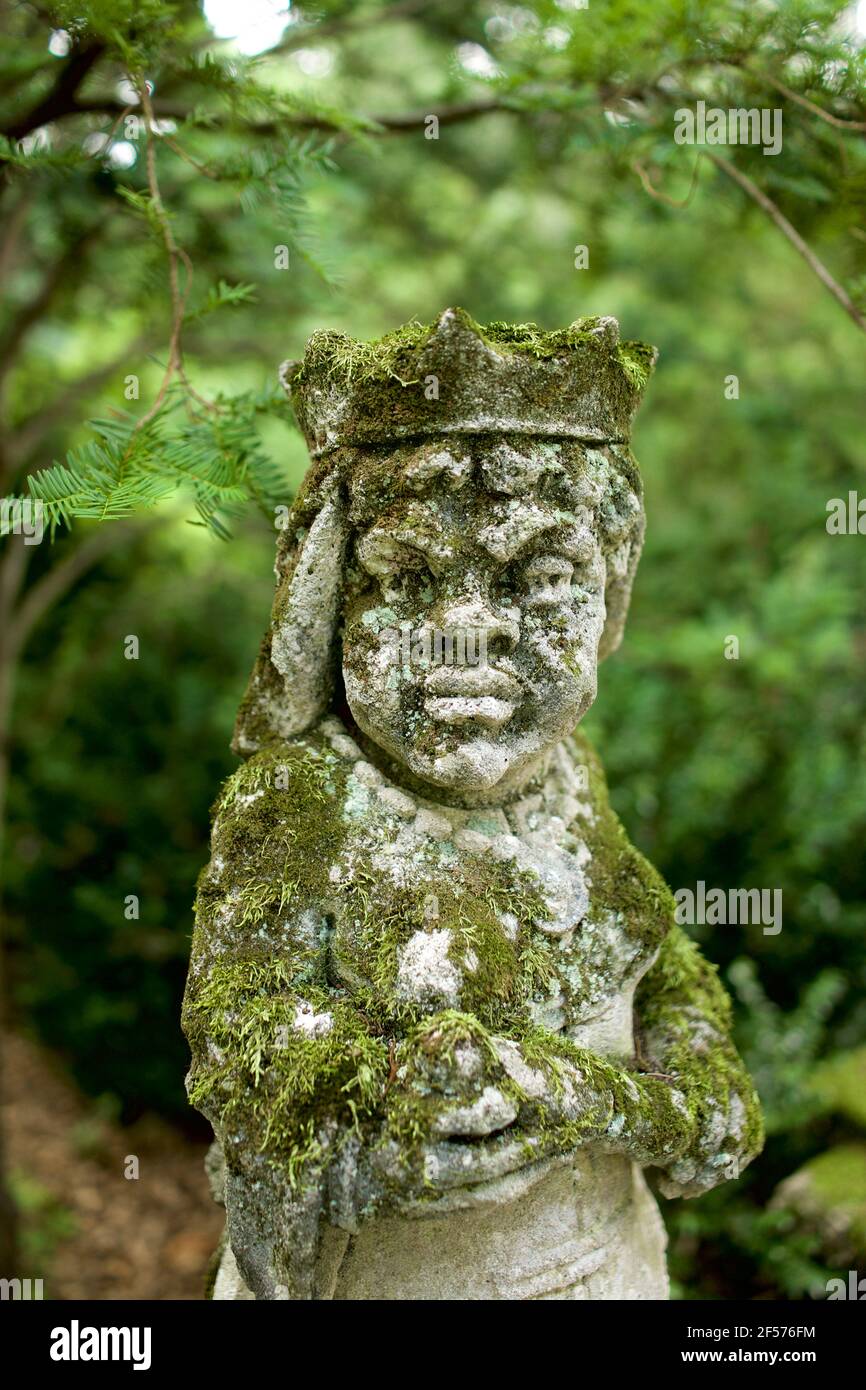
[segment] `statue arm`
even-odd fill
[[[288,947],[276,955],[194,953],[184,1008],[184,1025],[193,1057],[187,1082],[190,1099],[210,1120],[226,1160],[225,1199],[229,1238],[243,1276],[258,1298],[312,1298],[319,1225],[326,1197],[327,1178],[341,1139],[356,1132],[379,1106],[389,1071],[389,1041],[374,1034],[364,1016],[323,981],[309,952]]]
[[[392,1122],[402,1114],[412,1122],[402,1127],[424,1141],[412,1167],[430,1190],[483,1181],[546,1156],[590,1145],[627,1155],[640,1164],[661,1169],[661,1189],[669,1196],[693,1196],[737,1175],[761,1149],[763,1132],[759,1100],[731,1038],[731,1003],[715,972],[680,927],[669,928],[655,961],[640,984],[635,999],[637,1059],[632,1067],[617,1064],[546,1029],[530,1028],[504,1036],[489,1033],[468,1016],[445,1015],[427,1020],[415,1039],[397,1045],[398,1068],[388,1095]]]
[[[673,927],[662,944],[656,961],[639,986],[635,1001],[637,1035],[645,1071],[634,1077],[644,1099],[643,1117],[633,1123],[633,1145],[647,1154],[646,1161],[662,1168],[665,1195],[695,1195],[735,1176],[759,1153],[764,1140],[760,1103],[753,1084],[731,1038],[731,1003],[714,966],[703,959],[697,946],[680,927]]]
[[[640,1070],[623,1068],[558,1036],[526,1040],[518,1051],[512,1044],[500,1045],[501,1057],[528,1098],[521,1111],[521,1124],[537,1125],[556,1149],[593,1143],[663,1171],[661,1186],[667,1196],[693,1196],[737,1175],[759,1151],[764,1141],[760,1105],[750,1078],[732,1042],[730,1002],[714,970],[682,930],[674,926],[663,941],[657,959],[640,984],[635,1001]]]

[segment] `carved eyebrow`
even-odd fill
[[[417,529],[411,517],[394,528],[375,526],[357,538],[357,551],[363,563],[377,547],[393,551],[395,547],[402,547],[414,550],[429,560],[440,563],[453,557],[453,549],[443,539],[427,530]]]
[[[502,563],[509,563],[535,551],[556,550],[571,560],[582,562],[588,558],[593,548],[592,535],[573,513],[534,506],[511,512],[504,522],[484,528],[477,536],[480,542],[491,555]]]
[[[512,562],[533,540],[560,524],[556,514],[540,507],[510,510],[505,521],[485,527],[478,534],[479,543],[496,559],[503,563]]]
[[[582,565],[591,561],[597,548],[597,544],[590,530],[563,523],[559,523],[555,531],[543,533],[538,537],[538,541],[530,546],[528,552],[523,558],[529,559],[556,554],[577,565]]]
[[[554,550],[577,563],[586,561],[593,550],[592,535],[573,513],[539,506],[524,506],[510,508],[504,521],[484,527],[477,535],[478,542],[498,563],[507,564],[523,557]],[[396,547],[411,549],[424,556],[433,568],[454,559],[455,551],[438,517],[426,511],[407,514],[397,525],[375,525],[357,538],[357,551],[363,563],[374,555],[377,546],[393,553]]]

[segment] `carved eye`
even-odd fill
[[[425,575],[429,573],[429,567],[424,555],[413,547],[406,545],[383,533],[376,533],[364,537],[358,544],[357,552],[359,561],[367,573],[388,582],[410,575]]]
[[[561,556],[540,555],[532,558],[524,565],[523,572],[527,596],[532,602],[558,603],[569,597],[574,568],[571,562]]]

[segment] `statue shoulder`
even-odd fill
[[[329,872],[342,846],[346,768],[321,734],[315,731],[298,739],[269,743],[234,772],[224,785],[212,811],[211,860],[200,875],[196,902],[197,944],[219,950],[246,950],[254,940],[260,948],[278,949],[295,922],[326,911],[331,892]]]
[[[579,790],[576,794],[578,807],[573,828],[586,845],[590,857],[587,867],[594,909],[622,913],[630,934],[641,938],[653,950],[666,937],[674,922],[674,901],[670,890],[659,872],[633,844],[611,804],[605,772],[599,755],[585,734],[576,731],[565,744]]]
[[[606,776],[601,759],[589,737],[578,728],[563,744],[572,769],[576,787],[586,793],[593,808],[605,808],[609,806],[609,796]]]
[[[289,813],[297,820],[330,802],[335,802],[343,789],[344,776],[341,762],[320,730],[314,729],[302,737],[269,742],[240,766],[225,782],[212,809],[213,826],[235,817],[240,818],[252,832],[255,822],[269,817],[282,823]]]

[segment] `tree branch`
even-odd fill
[[[64,285],[70,266],[80,266],[83,252],[96,235],[98,229],[91,227],[78,234],[66,247],[57,262],[50,268],[39,290],[33,298],[20,309],[0,343],[0,383],[13,364],[20,344],[31,326],[41,318],[57,292]]]
[[[76,109],[75,95],[88,74],[105,52],[104,44],[98,42],[74,49],[60,71],[54,84],[46,96],[25,115],[10,122],[1,132],[12,142],[18,141],[32,131],[64,116]]]
[[[7,544],[0,558],[0,618],[2,622],[0,629],[0,662],[8,638],[3,635],[8,634],[10,626],[10,617],[16,601],[27,565],[29,547],[25,545],[23,537],[13,535],[7,538]]]
[[[4,645],[5,660],[15,659],[35,626],[48,610],[91,568],[122,539],[128,539],[137,532],[141,533],[155,523],[151,520],[146,523],[120,522],[110,525],[103,525],[43,575],[26,593],[10,623]]]
[[[64,389],[34,414],[24,420],[11,432],[7,455],[11,471],[26,465],[53,425],[64,418],[72,405],[99,387],[125,364],[150,351],[152,335],[142,335],[129,344],[109,361],[67,384]],[[12,479],[4,479],[3,486],[8,485]]]
[[[633,160],[632,167],[637,174],[645,191],[654,199],[663,203],[675,209],[682,209],[688,206],[692,200],[697,185],[699,166],[700,161],[696,160],[692,173],[689,191],[685,198],[680,200],[675,199],[663,191],[655,187],[648,172],[638,160]]]
[[[17,256],[20,240],[34,197],[32,190],[27,190],[22,193],[13,209],[7,218],[5,230],[0,248],[0,284],[5,283]]]
[[[836,300],[861,331],[866,332],[866,319],[843,288],[838,283],[773,201],[750,179],[730,161],[704,151],[706,157],[733,181],[765,212],[802,257],[815,275]]]
[[[502,98],[481,98],[438,108],[433,101],[425,110],[393,115],[360,117],[361,125],[371,134],[403,133],[422,128],[428,115],[436,115],[441,125],[454,124],[499,111],[517,112],[517,108]],[[277,134],[288,128],[346,134],[346,128],[339,123],[320,116],[287,114],[279,118],[267,121],[244,123],[243,133],[252,136]],[[73,103],[64,115],[93,114],[119,115],[126,109],[121,102],[105,97]],[[153,116],[185,122],[191,114],[191,109],[168,101],[151,100]],[[216,128],[225,129],[231,122],[216,119],[208,122],[208,129]]]
[[[159,413],[174,375],[178,374],[189,389],[184,370],[181,339],[184,312],[192,280],[192,267],[189,257],[176,241],[171,224],[163,203],[156,171],[154,113],[146,81],[142,76],[137,83],[140,98],[145,115],[145,154],[148,185],[151,197],[151,204],[162,234],[168,260],[172,315],[168,359],[163,379],[153,403],[149,409],[139,420],[135,428],[135,434]],[[185,271],[185,283],[181,289],[179,268],[182,263]]]
[[[836,128],[862,132],[866,131],[866,122],[857,121],[839,117],[823,108],[768,74],[759,74],[754,71],[753,76],[762,80],[787,98]]]

